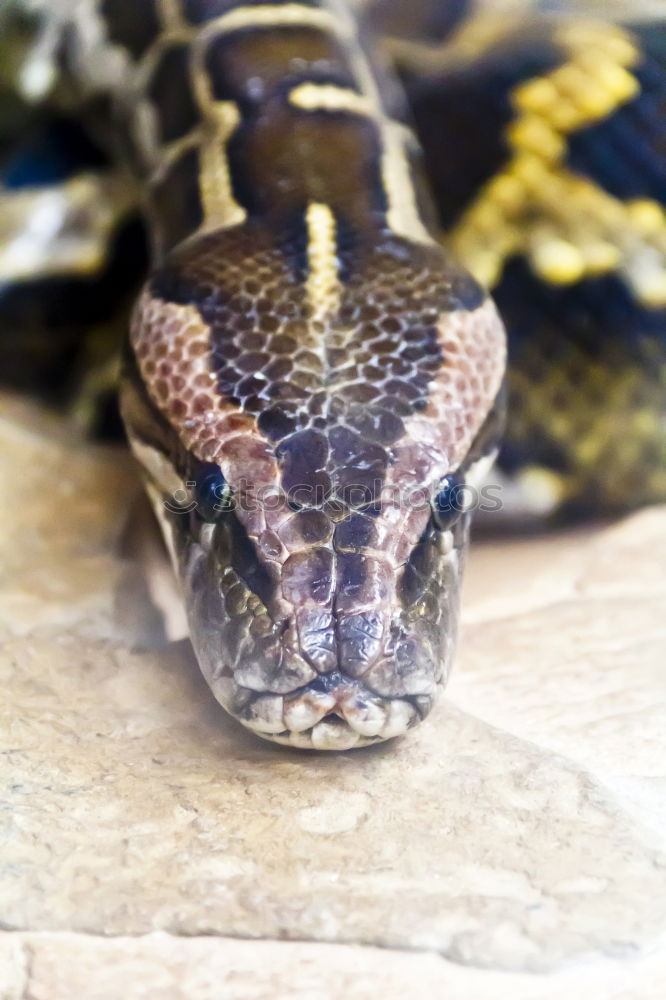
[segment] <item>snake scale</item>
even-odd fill
[[[576,287],[571,323],[589,332],[590,298],[609,300],[609,330],[622,293],[598,282],[613,281],[628,290],[619,325],[637,344],[642,322],[651,333],[641,366],[657,381],[634,393],[628,412],[642,436],[622,474],[650,465],[663,442],[663,405],[653,403],[663,385],[663,307],[666,302],[662,175],[628,202],[573,174],[566,144],[636,97],[633,73],[640,61],[630,35],[617,26],[548,26],[531,46],[527,68],[513,57],[521,33],[504,31],[474,90],[486,41],[460,29],[457,48],[446,48],[466,5],[417,2],[404,29],[401,4],[377,4],[377,29],[400,38],[401,88],[366,39],[366,25],[340,0],[140,0],[62,0],[49,8],[49,24],[74,85],[90,101],[107,100],[118,158],[140,191],[151,250],[149,275],[134,310],[124,354],[120,402],[125,426],[182,586],[193,646],[211,690],[229,713],[264,738],[299,747],[336,751],[400,736],[427,715],[447,676],[455,645],[461,578],[470,519],[469,496],[496,456],[505,397],[506,344],[503,323],[483,286],[493,286],[512,331],[509,394],[513,404],[538,365],[525,312],[548,313],[558,296]],[[529,443],[535,463],[581,482],[582,459],[598,439],[590,433],[572,460],[563,443],[580,432],[559,415],[560,433],[540,439],[538,402],[503,454],[503,470],[513,472]],[[580,368],[563,378],[556,319],[544,341],[556,381],[549,403],[556,418],[564,397],[583,393]],[[576,84],[571,68],[603,83],[567,105],[561,94]],[[518,112],[506,133],[501,105],[491,99],[499,79]],[[624,369],[613,362],[602,370],[612,390]],[[425,147],[431,197],[410,113]],[[586,501],[601,481],[592,473],[579,493]],[[645,498],[660,496],[663,487],[645,479]],[[534,295],[534,272],[546,287],[545,303]],[[457,136],[456,156],[447,156],[446,136]],[[444,224],[456,255],[437,238]],[[546,506],[556,504],[550,476]],[[479,144],[477,116],[487,137]]]

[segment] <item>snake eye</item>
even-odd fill
[[[465,482],[463,477],[453,473],[444,477],[439,484],[439,488],[432,501],[435,524],[442,531],[447,530],[455,524],[466,510],[465,495]]]
[[[216,522],[226,513],[233,509],[234,505],[231,489],[218,467],[211,463],[200,470],[194,490],[197,514],[204,521],[210,523]]]

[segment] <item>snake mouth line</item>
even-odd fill
[[[322,684],[323,677],[300,690],[285,695],[252,692],[235,685],[227,675],[224,692],[219,690],[220,700],[242,724],[264,739],[293,747],[322,750],[343,750],[370,745],[402,735],[418,723],[429,712],[433,699],[430,695],[395,697],[382,697],[372,692],[359,682],[347,680],[338,686]],[[231,685],[235,688],[232,696]]]
[[[372,745],[383,741],[390,737],[381,735],[364,736],[357,732],[340,716],[329,714],[314,726],[302,731],[285,730],[279,733],[267,734],[243,719],[239,720],[254,731],[261,738],[284,745],[302,749],[341,751]]]
[[[329,713],[313,726],[303,730],[285,730],[270,733],[261,728],[261,720],[239,717],[239,721],[262,738],[272,742],[303,749],[340,751],[372,745],[402,735],[420,720],[420,716],[414,707],[399,699],[391,721],[386,724],[381,731],[373,735],[361,734],[345,718],[335,713]]]

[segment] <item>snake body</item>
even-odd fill
[[[463,262],[492,292],[509,334],[508,427],[497,467],[523,495],[522,515],[591,517],[661,501],[666,497],[666,194],[666,13],[637,2],[625,5],[626,24],[611,21],[613,3],[555,1],[530,5],[531,15],[515,20],[493,7],[486,19],[461,17],[471,6],[417,0],[409,8],[410,41],[400,40],[396,51],[436,202],[439,222]],[[460,17],[450,38],[433,14],[438,11]],[[404,36],[406,25],[385,27]],[[396,16],[408,8],[395,3]]]
[[[428,713],[449,669],[456,630],[461,572],[469,515],[453,494],[495,448],[498,400],[505,366],[504,329],[486,292],[436,244],[418,165],[418,145],[403,119],[398,88],[377,76],[347,8],[334,2],[236,3],[225,0],[109,0],[60,6],[70,71],[91,94],[109,92],[124,158],[141,187],[153,250],[150,275],[135,310],[125,356],[120,404],[129,439],[142,469],[182,585],[194,650],[215,696],[233,716],[265,738],[301,747],[344,750],[402,734]]]

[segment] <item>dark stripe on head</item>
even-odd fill
[[[412,551],[400,579],[398,593],[403,606],[410,607],[419,603],[432,585],[432,579],[438,554],[437,548],[433,541],[435,534],[431,524],[429,524],[422,538]]]

